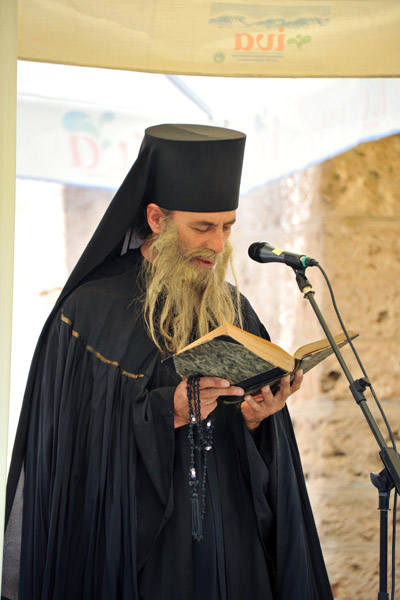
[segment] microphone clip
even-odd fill
[[[312,288],[311,282],[308,279],[305,273],[307,266],[302,267],[292,267],[296,275],[296,281],[300,290],[304,295],[304,297],[308,297],[308,295],[315,293]]]

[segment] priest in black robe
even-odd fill
[[[206,376],[183,381],[161,361],[225,319],[269,340],[268,334],[247,300],[222,279],[229,259],[228,240],[237,209],[245,136],[232,130],[194,125],[163,125],[147,129],[138,157],[65,286],[41,334],[30,371],[8,478],[2,598],[13,600],[327,600],[333,599],[307,494],[295,438],[285,401],[300,386],[300,376],[292,384],[285,378],[274,394],[268,386],[252,397],[223,380]]]

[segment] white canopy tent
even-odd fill
[[[0,537],[3,531],[4,491],[6,468],[12,301],[16,124],[16,85],[17,57],[27,60],[140,71],[193,75],[255,77],[395,77],[400,73],[400,38],[398,31],[400,16],[400,4],[395,0],[355,0],[350,2],[318,0],[283,0],[278,3],[229,2],[204,0],[116,0],[112,2],[87,0],[0,0],[0,290],[0,484]]]
[[[247,134],[245,161],[242,178],[242,194],[254,187],[298,171],[365,141],[400,131],[400,78],[280,78],[248,78],[243,86],[243,78],[177,76],[28,62],[21,60],[18,67],[17,138],[17,176],[89,187],[117,189],[137,154],[146,127],[157,122],[194,122],[214,124],[242,130]]]

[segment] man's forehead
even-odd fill
[[[214,212],[204,213],[200,212],[180,211],[172,211],[173,213],[179,221],[185,221],[191,224],[216,225],[221,223],[228,224],[233,224],[236,220],[236,209],[231,211]]]

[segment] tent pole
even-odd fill
[[[16,137],[17,61],[17,11],[18,3],[14,0],[0,0],[0,291],[0,449],[0,574],[2,570],[4,517],[5,505],[5,490],[7,467],[8,425],[11,357],[12,305],[15,210]]]

